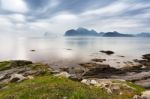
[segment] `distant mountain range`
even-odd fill
[[[83,28],[77,28],[79,29],[74,30],[76,29],[72,29],[65,32],[65,36],[93,36],[108,37],[150,37],[150,33],[143,33],[132,35],[134,34],[126,34],[120,33],[116,31],[112,32],[101,32],[99,33],[94,30],[90,30]]]

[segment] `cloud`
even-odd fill
[[[1,0],[1,8],[4,10],[11,12],[25,13],[29,10],[28,9],[26,3],[25,4],[24,0]]]
[[[83,27],[94,29],[100,32],[103,31],[117,31],[125,33],[133,33],[146,32],[150,32],[150,27],[149,29],[150,23],[150,1],[148,0],[93,0],[0,0],[0,20],[4,23],[0,23],[0,29],[4,32],[12,33],[12,34],[37,35],[43,35],[44,32],[47,32],[55,34],[59,34],[63,35],[65,31],[72,28]]]

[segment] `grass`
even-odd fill
[[[134,89],[135,90],[130,89],[130,90],[124,87],[121,88],[122,95],[117,92],[112,93],[114,94],[109,94],[104,90],[103,89],[91,86],[87,86],[79,82],[77,82],[64,78],[55,77],[51,75],[51,70],[48,69],[47,65],[45,65],[38,63],[31,64],[25,65],[20,65],[18,66],[14,65],[13,66],[11,61],[3,61],[5,62],[0,62],[0,71],[5,70],[12,68],[17,68],[28,67],[32,69],[38,71],[39,75],[35,76],[35,78],[30,80],[26,80],[22,82],[18,83],[0,83],[0,99],[132,99],[135,94],[140,94],[144,89],[134,84],[129,82],[124,82],[128,85]]]
[[[130,82],[126,82],[127,84],[128,85],[136,90],[137,93],[141,93],[141,92],[145,91],[145,89],[137,85]]]
[[[11,64],[10,66],[11,62],[9,61],[2,61],[4,62],[0,62],[0,71],[5,70],[11,68]]]
[[[123,94],[122,95],[118,95],[117,93],[112,94],[108,94],[103,90],[99,88],[90,86],[87,86],[78,82],[72,81],[66,78],[59,78],[51,76],[44,76],[40,77],[36,77],[35,79],[31,80],[27,80],[23,82],[19,83],[11,83],[5,88],[0,90],[0,99],[62,99],[66,97],[68,98],[66,99],[132,99],[132,98],[137,92],[125,90],[124,89],[122,90]]]

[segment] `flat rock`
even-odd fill
[[[62,77],[69,78],[71,75],[69,73],[65,72],[60,72],[60,73],[53,75],[57,77]]]
[[[27,78],[20,74],[13,74],[12,76],[11,74],[10,82],[18,82],[22,81],[26,79]]]

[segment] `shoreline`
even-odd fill
[[[5,89],[9,84],[14,83],[21,83],[27,80],[34,79],[38,78],[36,77],[40,77],[44,78],[46,76],[60,77],[64,77],[69,79],[72,81],[79,82],[84,84],[88,86],[94,86],[99,87],[105,90],[108,94],[112,94],[116,91],[113,90],[117,90],[118,94],[119,94],[121,90],[119,86],[125,87],[125,89],[129,91],[134,90],[130,87],[136,86],[137,90],[142,94],[134,94],[134,97],[142,97],[142,95],[145,89],[148,90],[150,89],[150,83],[149,85],[150,77],[150,54],[146,54],[142,56],[142,59],[137,59],[133,60],[136,64],[129,62],[128,63],[126,67],[116,68],[112,66],[110,65],[112,64],[107,64],[104,62],[108,60],[104,58],[95,58],[88,62],[83,63],[79,63],[79,66],[75,67],[63,67],[59,68],[59,70],[52,69],[50,65],[46,64],[36,63],[31,62],[33,61],[21,60],[16,60],[6,61],[0,62],[0,91]],[[123,56],[119,56],[117,57],[124,58],[124,56]],[[105,55],[108,52],[104,52]],[[107,56],[111,57],[111,54]],[[106,84],[108,86],[103,86]],[[143,99],[141,98],[136,98],[139,99]],[[114,54],[116,53],[111,53]],[[140,89],[141,91],[138,90]]]

